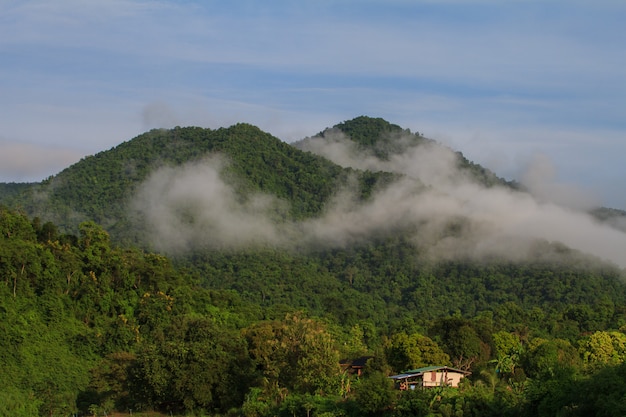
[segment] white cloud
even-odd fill
[[[165,168],[153,174],[138,194],[133,207],[145,221],[153,242],[158,248],[175,253],[202,247],[237,248],[260,244],[289,248],[306,248],[310,246],[344,247],[374,236],[391,234],[400,231],[411,234],[416,250],[435,259],[498,257],[515,260],[522,260],[534,256],[533,241],[560,242],[572,248],[613,262],[626,268],[622,250],[626,245],[626,235],[623,231],[600,224],[581,211],[533,198],[531,194],[518,192],[502,187],[486,188],[458,170],[454,153],[449,149],[431,144],[412,147],[386,161],[378,160],[367,152],[360,151],[340,134],[328,133],[325,139],[311,139],[303,143],[304,149],[323,155],[345,166],[402,173],[407,176],[376,193],[366,202],[358,201],[350,184],[336,193],[319,217],[298,222],[284,221],[281,213],[285,206],[274,198],[257,194],[243,202],[220,177],[221,164],[214,159],[177,168]],[[544,176],[550,181],[552,175],[548,174],[534,179],[537,184]],[[561,194],[563,189],[547,184]]]
[[[584,191],[579,187],[569,184],[556,182],[556,171],[554,166],[547,156],[543,154],[536,154],[531,161],[526,171],[519,180],[540,202],[549,202],[554,203],[560,206],[568,207],[584,211],[588,211],[601,205],[598,198],[594,196],[591,191]]]
[[[222,162],[217,156],[199,163],[192,163],[182,167],[174,168],[165,167],[153,173],[136,194],[132,206],[145,222],[147,234],[155,248],[174,253],[200,247],[227,249],[245,247],[258,244],[271,244],[279,240],[278,230],[272,221],[272,213],[280,209],[280,205],[272,198],[259,195],[242,201],[220,176]]]

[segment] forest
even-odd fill
[[[363,117],[342,123],[292,147],[245,123],[219,130],[187,128],[148,132],[111,150],[89,157],[39,184],[7,185],[0,209],[0,311],[0,416],[132,415],[227,416],[626,416],[626,272],[615,264],[553,241],[533,240],[525,257],[512,259],[496,253],[479,259],[464,253],[454,257],[433,257],[424,222],[400,223],[322,245],[327,234],[303,238],[310,221],[316,231],[323,228],[338,191],[350,186],[350,210],[377,202],[378,196],[406,178],[404,173],[346,167],[309,150],[316,138],[333,142],[338,134],[350,136],[360,149],[371,150],[374,157],[387,162],[429,140],[381,120]],[[175,228],[160,234],[160,223],[147,221],[152,212],[129,209],[132,194],[142,196],[155,170],[200,163],[215,151],[229,158],[221,165],[220,180],[233,194],[208,194],[231,203],[235,236],[252,233],[243,214],[253,213],[258,224],[270,219],[290,241],[257,232],[257,239],[233,239],[231,231],[200,214],[216,207],[176,193],[177,229],[201,230],[177,246]],[[472,372],[459,386],[399,391],[388,376],[428,365],[444,365]],[[487,190],[498,186],[522,194],[520,186],[505,180],[454,152],[454,167]],[[437,229],[439,241],[455,242],[472,229],[472,219],[455,216]],[[422,198],[435,186],[426,179],[411,182],[411,192]],[[367,360],[361,375],[351,371],[350,362]],[[264,206],[258,202],[259,192],[276,197]],[[613,219],[622,212],[603,209],[602,216]],[[357,209],[341,219],[342,223],[361,214]],[[200,203],[202,211],[187,210]]]

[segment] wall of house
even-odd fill
[[[433,387],[442,385],[442,382],[445,382],[448,386],[457,387],[460,381],[465,375],[455,372],[434,372],[426,372],[423,377],[423,386],[428,387]]]

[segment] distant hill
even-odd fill
[[[612,208],[601,207],[591,211],[591,214],[598,220],[624,232],[626,232],[626,211]]]
[[[139,186],[155,170],[162,167],[174,167],[201,160],[212,154],[221,154],[226,160],[225,178],[243,194],[252,190],[270,193],[291,203],[290,213],[294,218],[310,216],[318,212],[345,174],[344,170],[324,158],[300,151],[251,125],[238,124],[232,127],[214,130],[190,127],[167,130],[153,130],[109,150],[85,158],[56,175],[40,183],[15,187],[15,191],[2,197],[5,204],[22,207],[29,215],[53,221],[68,230],[74,230],[81,221],[91,219],[103,225],[117,238],[127,238],[129,222],[127,204]]]
[[[86,220],[93,220],[101,224],[119,241],[138,241],[139,237],[134,235],[128,213],[128,204],[140,185],[158,168],[180,166],[202,160],[210,155],[219,154],[227,161],[223,177],[242,195],[252,192],[266,193],[288,202],[290,219],[301,219],[319,214],[327,200],[351,177],[356,177],[360,185],[361,197],[366,198],[376,184],[388,182],[398,175],[341,167],[325,158],[303,150],[302,143],[291,145],[253,126],[244,123],[215,130],[193,127],[153,130],[110,149],[85,158],[56,175],[39,183],[25,184],[1,184],[0,202],[12,207],[20,207],[28,214],[58,224],[62,230],[75,231],[79,223]],[[391,155],[401,153],[409,147],[425,142],[434,142],[389,123],[382,119],[362,116],[339,124],[319,134],[320,138],[332,131],[344,133],[364,149],[370,149],[374,155],[388,159]],[[485,184],[502,183],[493,173],[458,154],[458,164]]]
[[[300,149],[309,150],[313,142],[321,140],[332,140],[338,134],[342,134],[357,145],[358,150],[364,151],[381,160],[388,161],[395,156],[402,154],[421,145],[428,145],[444,149],[444,146],[418,133],[413,133],[408,129],[404,129],[381,118],[375,118],[364,116],[360,116],[353,119],[339,123],[331,128],[326,129],[311,138],[306,138],[293,144]],[[496,184],[509,186],[515,185],[497,177],[495,173],[486,168],[467,160],[460,152],[455,152],[456,167],[467,172],[477,181],[486,186],[491,186]]]
[[[37,184],[38,183],[17,183],[11,182],[13,183],[0,183],[0,201],[6,201],[11,199],[20,194],[29,188]]]
[[[22,210],[30,216],[53,222],[64,232],[76,233],[81,222],[91,219],[105,227],[115,241],[161,249],[236,247],[242,241],[273,246],[280,240],[281,247],[331,241],[340,247],[372,238],[384,238],[401,233],[415,235],[419,246],[430,247],[448,245],[445,256],[482,247],[476,242],[464,243],[465,236],[484,226],[479,213],[491,210],[492,205],[470,209],[466,202],[474,200],[479,204],[492,198],[496,208],[505,199],[520,199],[534,204],[516,184],[505,181],[489,170],[466,159],[462,154],[383,119],[361,116],[326,129],[312,137],[288,144],[254,126],[243,123],[215,130],[195,127],[152,130],[108,150],[86,158],[38,184],[2,184],[0,203]],[[595,216],[619,230],[624,230],[620,211],[605,209],[594,212]],[[501,207],[498,216],[507,217],[506,208]],[[509,200],[508,206],[513,212],[517,203]],[[443,203],[444,212],[434,207]],[[299,242],[285,244],[288,238]],[[490,189],[509,190],[486,192]]]

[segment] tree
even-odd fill
[[[518,335],[507,332],[501,331],[493,334],[494,354],[496,359],[491,362],[495,363],[495,370],[498,375],[502,377],[504,375],[513,374],[520,361],[523,348]]]
[[[1,381],[3,387],[0,391],[0,415],[15,417],[31,417],[39,414],[39,410],[42,405],[42,400],[33,397],[33,392],[29,390],[22,391],[17,388],[9,381]]]
[[[450,358],[433,340],[426,336],[416,333],[408,334],[405,332],[395,333],[385,344],[385,353],[387,361],[396,372],[400,372],[405,370],[418,368],[429,365],[446,365],[450,364]]]
[[[620,332],[612,331],[598,331],[579,342],[579,351],[585,365],[590,368],[597,368],[609,365],[616,365],[622,363],[626,358],[626,335]]]
[[[138,351],[136,363],[131,371],[132,377],[132,385],[131,394],[145,405],[163,410],[180,411],[205,410],[210,411],[225,411],[242,403],[249,386],[247,381],[251,371],[251,365],[244,341],[238,332],[221,327],[209,319],[178,316],[163,333],[166,338],[147,343]]]
[[[284,395],[283,389],[300,393],[308,393],[312,394],[317,392],[332,393],[338,392],[340,383],[339,353],[334,344],[334,340],[322,322],[305,317],[301,314],[288,314],[283,321],[261,322],[247,328],[244,333],[248,343],[250,353],[263,379],[265,388],[277,399]]]
[[[0,238],[32,241],[36,241],[36,234],[32,224],[25,214],[14,212],[0,206]]]
[[[365,414],[372,415],[380,415],[391,407],[396,397],[397,392],[393,387],[393,382],[380,372],[373,372],[361,381],[355,391],[355,400],[360,408]]]
[[[79,225],[80,238],[79,241],[79,246],[83,254],[85,263],[90,266],[92,270],[98,274],[105,270],[107,260],[111,250],[109,234],[99,225],[92,221],[86,221]]]
[[[577,350],[569,341],[561,339],[555,339],[549,340],[537,338],[530,341],[522,360],[524,370],[529,377],[537,379],[550,378],[559,373],[564,369],[576,369],[580,367],[580,358]]]
[[[129,372],[136,362],[136,355],[129,352],[116,352],[108,355],[97,364],[91,371],[91,380],[88,388],[79,399],[79,403],[83,403],[81,408],[86,409],[93,405],[96,405],[109,411],[114,410],[123,410],[130,409],[134,406],[135,400],[131,394],[131,388],[129,378]]]
[[[483,351],[483,342],[478,335],[476,331],[468,320],[456,317],[452,317],[437,321],[433,327],[432,331],[436,334],[446,353],[449,354],[453,364],[457,367],[463,369],[467,369],[484,356]]]
[[[621,417],[626,415],[626,368],[626,364],[622,363],[616,366],[606,366],[599,370],[581,377],[574,374],[571,369],[560,369],[554,376],[532,382],[525,391],[524,415],[541,417],[564,416],[594,416]]]

